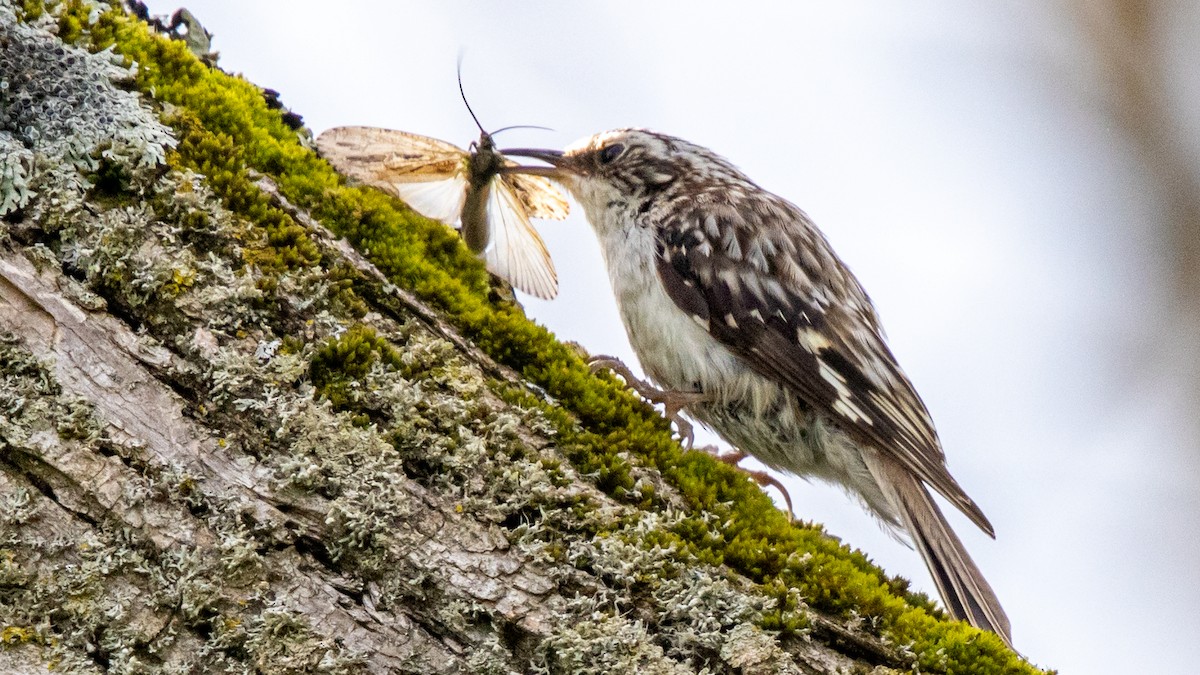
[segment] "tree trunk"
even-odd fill
[[[746,479],[671,442],[665,424],[610,380],[591,378],[573,353],[524,320],[451,233],[378,194],[342,185],[258,90],[213,68],[122,12],[79,3],[0,3],[0,469],[0,672],[745,673],[877,672],[891,668],[946,672],[1036,672],[991,636],[940,618],[937,610],[813,527],[788,523]]]

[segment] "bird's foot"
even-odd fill
[[[740,462],[750,456],[743,451],[735,449],[733,452],[723,453],[715,446],[707,446],[701,449],[708,452],[720,461],[733,467],[747,475],[762,487],[772,486],[781,492],[786,504],[789,520],[795,520],[795,516],[791,497],[786,487],[776,478],[765,471],[747,469],[739,466]]]
[[[588,360],[589,369],[594,373],[603,370],[609,370],[623,379],[629,387],[650,403],[664,405],[663,415],[668,421],[674,424],[685,447],[691,450],[694,440],[694,427],[681,413],[686,406],[708,400],[703,392],[691,392],[660,389],[633,374],[630,368],[618,358],[604,355],[597,355]]]

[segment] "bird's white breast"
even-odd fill
[[[613,290],[631,345],[648,375],[662,387],[680,391],[702,391],[716,395],[744,396],[758,378],[730,352],[709,334],[706,327],[679,308],[667,294],[656,270],[656,235],[653,228],[636,225],[613,208],[587,213],[600,241]]]

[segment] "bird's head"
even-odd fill
[[[724,159],[708,150],[678,138],[642,129],[621,129],[600,133],[577,141],[562,151],[545,149],[505,149],[503,155],[538,159],[548,163],[549,167],[524,166],[510,167],[508,171],[547,176],[563,184],[590,214],[602,209],[618,208],[635,212],[644,211],[647,203],[668,191],[678,192],[690,185],[701,186],[731,179],[748,180]]]

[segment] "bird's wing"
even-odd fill
[[[742,358],[758,373],[783,385],[818,412],[834,420],[855,439],[891,456],[940,492],[990,535],[994,531],[984,515],[946,470],[944,455],[926,408],[885,343],[873,308],[861,287],[800,209],[773,195],[725,192],[693,195],[686,203],[675,203],[658,222],[657,269],[668,294],[680,308],[696,317],[718,341]]]
[[[340,172],[348,176],[396,195],[424,216],[454,226],[460,216],[468,184],[466,173],[467,152],[447,142],[402,131],[371,127],[349,126],[330,129],[318,136],[316,143],[322,155]]]

